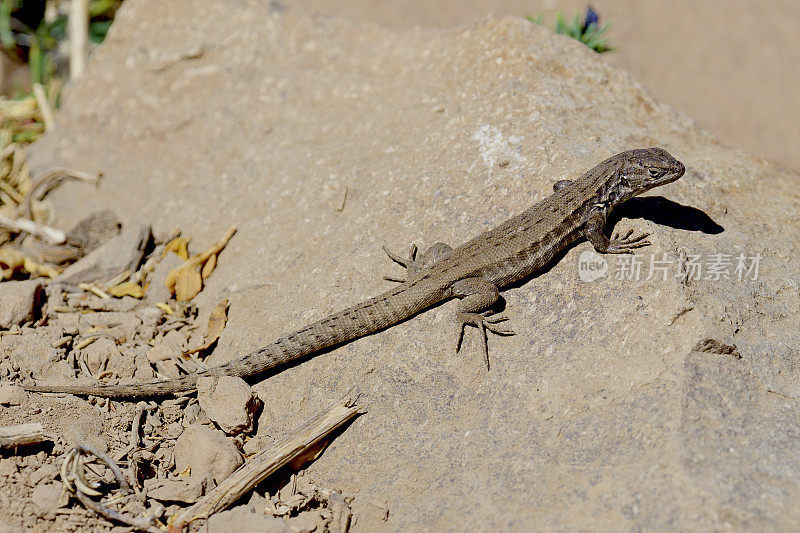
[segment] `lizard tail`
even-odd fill
[[[400,287],[322,319],[232,361],[173,379],[166,379],[120,384],[110,384],[100,381],[87,381],[72,384],[42,383],[35,382],[21,385],[24,390],[36,392],[50,392],[118,398],[132,398],[162,396],[195,390],[198,377],[236,376],[241,377],[256,375],[327,348],[370,334],[415,314],[442,298],[437,292],[423,292],[420,296],[399,298],[410,289]]]
[[[20,385],[24,390],[34,392],[51,392],[81,395],[90,395],[115,398],[123,397],[129,398],[163,396],[196,389],[198,375],[192,374],[176,378],[125,384],[110,384],[98,381],[90,382],[64,384],[52,383],[24,383]]]

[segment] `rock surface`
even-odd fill
[[[199,404],[211,420],[219,426],[227,435],[236,435],[242,433],[249,433],[253,430],[254,417],[260,406],[260,400],[253,395],[250,387],[242,378],[231,376],[223,376],[218,378],[206,377],[198,379],[197,387]]]
[[[237,533],[294,533],[298,530],[292,528],[285,522],[279,518],[272,517],[245,507],[239,507],[230,510],[224,511],[213,516],[209,519],[205,527],[206,533],[228,533],[231,529],[231,524],[236,524],[236,529]]]
[[[85,218],[80,221],[66,234],[68,242],[81,248],[86,254],[98,248],[106,242],[119,234],[122,225],[113,212],[109,210],[100,210],[91,213]]]
[[[34,147],[33,170],[59,165],[105,174],[98,191],[68,182],[53,197],[65,228],[90,209],[111,208],[126,222],[145,218],[165,233],[180,225],[200,250],[232,223],[239,227],[197,302],[210,307],[223,297],[231,301],[229,321],[211,360],[229,360],[342,307],[389,288],[381,277],[392,267],[380,248],[405,249],[412,240],[424,248],[438,241],[460,244],[550,194],[554,181],[575,177],[612,154],[633,147],[662,145],[687,165],[686,177],[623,209],[619,229],[634,227],[652,232],[652,246],[638,253],[643,275],[627,277],[623,258],[608,258],[609,276],[590,283],[580,281],[578,261],[591,245],[579,242],[548,270],[504,293],[516,337],[490,339],[492,369],[485,371],[474,331],[455,355],[452,301],[378,334],[351,343],[287,369],[254,387],[266,404],[258,424],[259,435],[281,435],[355,386],[370,413],[349,426],[308,469],[321,484],[354,495],[355,530],[630,529],[793,529],[800,523],[799,366],[800,322],[797,175],[722,145],[684,116],[657,102],[631,77],[577,43],[516,18],[495,18],[464,28],[391,30],[314,16],[272,3],[211,3],[200,12],[192,1],[128,0],[82,80],[67,90],[58,127]],[[724,259],[734,261],[739,254],[758,259],[756,273],[715,275]],[[703,275],[681,280],[676,269],[700,263]],[[672,258],[665,276],[647,274],[666,253]],[[733,346],[735,350],[695,351],[700,346]]]
[[[86,282],[107,281],[125,271],[135,272],[144,257],[145,251],[152,239],[151,229],[148,225],[140,224],[130,224],[118,235],[109,240],[67,268],[56,278],[56,282],[75,284]]]
[[[150,479],[145,482],[145,487],[148,497],[165,502],[174,502],[195,503],[202,497],[206,489],[206,482],[207,478],[193,476],[191,477],[176,479]]]
[[[60,483],[52,483],[48,484],[40,484],[35,486],[32,496],[32,501],[38,508],[41,515],[45,515],[60,507],[64,506],[66,498],[62,498],[63,488]]]
[[[23,281],[7,281],[0,283],[0,329],[7,329],[34,320],[39,312],[44,294],[42,282],[38,280],[27,280]]]
[[[20,387],[3,383],[5,384],[0,384],[0,405],[9,406],[14,406],[22,404],[25,401],[26,395],[25,391]]]
[[[762,0],[741,0],[724,10],[715,2],[644,0],[605,0],[591,3],[601,14],[601,23],[611,23],[606,35],[615,50],[603,58],[632,73],[662,100],[687,113],[722,139],[725,144],[744,147],[751,152],[773,158],[797,171],[800,167],[800,152],[796,148],[800,140],[800,93],[794,89],[800,82],[800,74],[791,67],[800,63],[800,49],[796,45],[800,15],[800,4],[793,0],[773,0],[765,10]],[[551,28],[558,13],[571,20],[573,15],[586,13],[587,0],[385,0],[378,2],[351,0],[286,0],[289,4],[306,6],[326,15],[334,15],[395,28],[407,28],[415,25],[445,27],[465,25],[493,14],[523,17],[544,15],[544,23]],[[741,36],[746,34],[750,44],[744,52],[740,45]]]
[[[189,468],[193,479],[198,480],[208,479],[218,484],[238,468],[243,463],[243,459],[234,444],[226,438],[224,434],[212,428],[198,424],[193,424],[188,427],[177,440],[174,451],[175,464],[178,471],[182,472]]]

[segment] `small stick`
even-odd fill
[[[153,525],[153,520],[149,518],[136,518],[113,510],[106,507],[99,502],[94,501],[86,495],[79,491],[75,491],[75,495],[85,508],[110,521],[115,521],[120,522],[140,531],[145,531],[149,533],[164,533],[161,529]]]
[[[47,99],[43,86],[39,83],[33,83],[33,92],[37,101],[45,126],[45,131],[48,131],[52,129],[54,124],[54,114],[49,102]]]
[[[66,179],[73,179],[93,184],[97,184],[99,180],[99,176],[77,170],[65,168],[54,168],[41,175],[31,186],[25,196],[22,204],[20,207],[20,215],[27,218],[32,219],[32,205],[33,201],[41,201],[47,193],[54,189],[60,182]]]
[[[40,443],[48,439],[44,434],[43,426],[39,423],[28,423],[23,425],[0,427],[0,449],[13,448],[17,446]]]
[[[23,231],[44,239],[52,244],[58,244],[62,243],[66,240],[66,236],[64,232],[25,218],[18,218],[14,220],[0,214],[0,225],[17,232]]]
[[[120,486],[120,491],[124,494],[130,494],[132,490],[122,472],[111,457],[89,444],[84,444],[76,446],[66,454],[61,470],[62,481],[69,492],[77,497],[80,502],[90,511],[111,521],[118,521],[139,530],[151,533],[161,533],[160,529],[154,525],[153,517],[133,517],[108,508],[102,502],[93,500],[89,496],[102,496],[100,492],[96,490],[98,483],[91,487],[85,476],[84,468],[86,468],[83,458],[93,455],[110,469]],[[111,502],[113,498],[106,501],[106,503]]]
[[[111,297],[101,289],[94,284],[86,283],[81,283],[77,286],[81,289],[90,292],[103,299],[110,299]]]
[[[8,183],[4,180],[0,180],[0,187],[15,203],[19,204],[23,201],[23,197],[15,190],[13,186]]]
[[[328,411],[320,414],[281,441],[247,459],[241,467],[195,504],[173,516],[169,522],[177,529],[186,523],[199,519],[204,519],[226,508],[270,475],[316,446],[333,432],[352,419],[367,411],[354,406],[355,398],[350,395],[335,403]]]
[[[141,439],[140,432],[144,416],[147,411],[152,408],[148,403],[142,401],[137,403],[136,408],[137,409],[132,422],[131,428],[131,432],[129,440],[129,445],[135,449],[141,447]]]
[[[88,40],[89,4],[88,0],[72,0],[70,6],[68,22],[68,32],[70,48],[70,79],[74,80],[80,77],[84,71],[86,58],[88,54]]]

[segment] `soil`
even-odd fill
[[[474,330],[455,353],[454,301],[445,303],[393,327],[236,386],[244,414],[257,404],[256,420],[228,424],[235,435],[227,435],[192,396],[144,403],[3,391],[0,426],[40,421],[52,443],[0,454],[0,520],[9,530],[106,531],[120,527],[90,515],[75,498],[62,499],[59,471],[70,448],[87,442],[127,467],[137,461],[140,484],[194,498],[223,474],[179,471],[173,449],[186,428],[206,438],[197,456],[222,457],[205,448],[223,441],[229,470],[237,453],[251,453],[274,442],[353,389],[368,412],[346,427],[293,479],[297,466],[260,485],[246,500],[208,522],[209,531],[246,522],[254,530],[337,531],[332,506],[352,512],[352,531],[613,529],[792,530],[800,525],[799,383],[800,292],[797,173],[724,144],[688,116],[660,101],[630,73],[575,41],[513,16],[472,19],[460,26],[410,27],[413,17],[392,28],[265,2],[211,3],[201,11],[193,0],[129,0],[81,80],[68,87],[55,129],[33,145],[30,162],[34,175],[56,166],[102,173],[100,185],[66,182],[49,195],[59,217],[52,224],[66,231],[97,210],[108,210],[127,227],[152,225],[154,239],[143,261],[158,257],[144,298],[103,298],[79,287],[56,291],[51,283],[39,317],[0,337],[0,375],[4,383],[82,378],[139,379],[179,372],[182,365],[219,363],[240,356],[334,311],[389,289],[382,275],[399,273],[381,249],[464,242],[549,195],[556,180],[575,177],[616,152],[635,147],[663,146],[687,165],[684,178],[627,204],[611,225],[650,232],[652,245],[636,255],[641,275],[630,275],[634,258],[607,257],[608,275],[588,282],[579,274],[592,245],[579,241],[541,273],[502,292],[516,336],[489,339],[491,367],[487,372]],[[160,254],[177,228],[190,239],[191,254],[210,247],[232,224],[238,228],[190,305],[178,306],[165,290],[169,261]],[[213,309],[228,300],[227,324],[217,342],[195,362],[179,355],[202,342]],[[132,499],[124,511],[169,516],[186,502]],[[111,472],[96,469],[104,491],[116,491]],[[132,448],[132,423],[139,417],[143,444]],[[391,3],[373,3],[373,14],[391,18]],[[409,3],[418,15],[448,4]],[[463,16],[479,16],[467,1]]]

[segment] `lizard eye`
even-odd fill
[[[661,177],[664,173],[664,169],[654,168],[656,167],[652,167],[648,168],[648,173],[650,177],[655,178]]]

